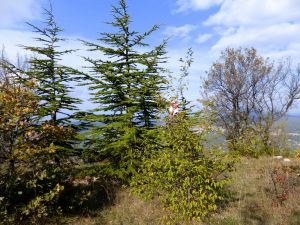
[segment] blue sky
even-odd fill
[[[295,64],[300,61],[300,0],[294,0],[170,0],[127,0],[133,23],[133,28],[139,31],[143,31],[155,24],[161,24],[161,29],[149,39],[149,43],[158,44],[162,39],[172,36],[168,46],[168,50],[170,58],[168,66],[174,73],[178,74],[178,59],[184,56],[186,51],[189,47],[193,47],[195,61],[191,69],[190,82],[188,94],[191,100],[195,101],[200,96],[199,89],[201,79],[212,63],[219,57],[220,51],[227,47],[255,47],[261,55],[276,60],[289,56]],[[79,56],[87,54],[78,39],[95,40],[101,32],[112,29],[103,22],[111,20],[111,5],[116,4],[118,0],[52,0],[54,12],[57,22],[64,30],[63,35],[70,40],[63,47],[81,49],[75,54],[63,59],[66,64],[74,65],[79,68],[84,64]],[[25,53],[17,46],[21,44],[30,45],[34,44],[32,39],[33,35],[25,21],[38,25],[42,25],[42,7],[47,7],[48,0],[0,0],[0,44],[4,45],[10,58],[14,58],[18,52],[23,55]],[[78,89],[78,95],[87,99],[86,90]],[[291,112],[300,114],[299,106]]]

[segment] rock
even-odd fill
[[[291,162],[291,160],[287,158],[284,158],[283,161],[286,162]]]

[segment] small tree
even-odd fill
[[[251,129],[260,130],[264,145],[267,151],[270,144],[270,135],[271,129],[275,122],[284,116],[295,102],[300,96],[300,70],[293,71],[288,61],[276,64],[259,56],[255,49],[229,49],[222,52],[220,59],[213,64],[204,83],[204,100],[212,102],[208,110],[216,111],[218,124],[225,130],[226,139],[230,141],[230,145],[234,149],[238,140],[243,137],[244,133]]]
[[[131,183],[134,191],[144,198],[149,198],[158,197],[162,204],[170,213],[166,213],[167,224],[183,224],[184,221],[189,221],[193,219],[202,219],[217,209],[219,203],[224,200],[225,196],[224,185],[228,183],[228,177],[224,176],[230,169],[233,165],[234,159],[230,155],[211,150],[205,149],[206,137],[210,129],[210,118],[201,117],[186,117],[184,111],[176,115],[175,121],[157,130],[156,138],[154,142],[147,142],[148,154],[143,157],[143,163],[138,174],[135,175]],[[202,131],[197,133],[193,130],[195,124],[201,125]]]
[[[51,119],[55,125],[62,123],[63,124],[68,123],[72,112],[78,109],[76,105],[80,103],[80,99],[71,96],[71,92],[74,87],[78,72],[74,69],[60,64],[62,56],[74,52],[74,50],[60,50],[60,43],[66,40],[60,36],[62,29],[56,24],[51,5],[49,10],[45,9],[46,21],[46,28],[40,28],[32,24],[28,23],[29,26],[33,28],[33,32],[37,33],[39,36],[35,38],[36,42],[42,44],[39,46],[23,46],[27,51],[28,49],[33,56],[29,61],[30,69],[26,73],[29,79],[34,79],[38,84],[37,88],[35,92],[39,97],[39,108],[41,117],[45,119]]]
[[[184,58],[180,58],[180,60],[179,60],[181,64],[180,69],[180,76],[178,82],[178,94],[182,110],[187,110],[189,102],[187,100],[184,94],[184,93],[188,88],[188,83],[187,79],[189,75],[189,71],[191,66],[193,62],[193,51],[190,47],[186,53],[186,57]]]

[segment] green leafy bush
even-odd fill
[[[270,131],[266,131],[260,127],[251,127],[247,129],[243,132],[243,135],[236,139],[234,143],[230,139],[228,142],[229,151],[232,151],[240,155],[245,156],[257,158],[261,156],[272,155],[279,155],[290,156],[290,148],[288,144],[286,135],[283,131],[284,129],[283,125],[278,127],[273,127]]]
[[[247,129],[244,133],[243,135],[236,139],[234,143],[230,141],[228,141],[229,150],[237,153],[243,156],[248,156],[256,158],[263,155],[270,155],[272,150],[263,142],[263,138],[261,133],[254,129]]]
[[[173,118],[167,125],[162,127],[157,130],[157,139],[155,143],[150,143],[147,145],[149,149],[149,155],[145,155],[142,166],[138,174],[132,180],[131,184],[133,188],[134,192],[145,198],[149,198],[158,197],[161,201],[167,210],[171,212],[166,220],[170,223],[187,220],[204,218],[217,209],[218,203],[224,200],[225,196],[224,187],[230,180],[225,174],[233,165],[233,158],[229,155],[215,151],[206,151],[203,146],[207,132],[210,129],[208,123],[198,120],[185,117],[184,112]],[[193,129],[196,125],[201,127],[197,132]]]

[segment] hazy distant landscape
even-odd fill
[[[286,120],[286,132],[288,139],[289,142],[293,148],[300,148],[300,116],[288,116]]]

